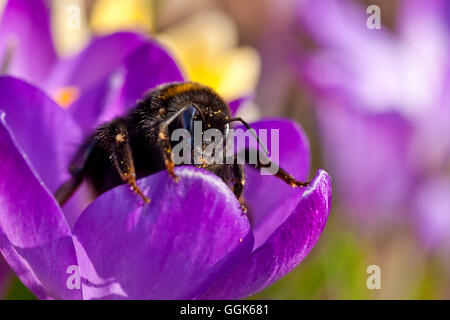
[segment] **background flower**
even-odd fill
[[[117,0],[101,0],[96,2],[93,8],[91,23],[91,26],[94,32],[99,33],[109,33],[119,30],[130,30],[146,32],[152,31],[154,27],[152,5],[154,1],[138,0],[125,1]]]
[[[168,29],[159,35],[159,39],[171,49],[185,67],[188,78],[201,83],[206,83],[219,92],[226,98],[230,100],[253,93],[258,81],[260,72],[260,59],[256,50],[248,46],[238,47],[238,35],[236,27],[231,18],[219,11],[211,11],[211,12],[199,14],[185,22]]]
[[[88,27],[88,22],[86,14],[80,14],[79,17],[76,16],[77,12],[83,13],[87,11],[88,2],[84,0],[62,0],[58,1],[51,1],[51,19],[52,31],[55,47],[60,56],[69,56],[75,54],[88,43],[91,36],[91,31]]]
[[[450,216],[449,203],[439,196],[438,185],[446,189],[444,181],[450,179],[448,172],[448,156],[450,152],[450,124],[448,96],[449,57],[448,52],[448,4],[444,1],[423,1],[419,0],[403,1],[399,9],[399,20],[395,30],[369,30],[364,23],[368,16],[365,12],[365,8],[352,1],[319,0],[315,1],[306,1],[299,5],[299,21],[320,47],[313,53],[306,54],[300,61],[300,73],[317,97],[319,123],[321,128],[325,156],[336,175],[346,210],[353,213],[365,223],[409,219],[417,222],[416,227],[428,245],[448,246],[447,233],[433,226],[439,225],[447,231],[450,225],[444,226]]]
[[[48,76],[51,68],[57,58],[53,45],[50,29],[50,17],[48,9],[42,1],[31,1],[18,0],[16,1],[7,1],[2,16],[0,23],[0,55],[3,67],[8,69],[2,71],[35,83],[43,83]],[[34,62],[39,60],[39,64]]]

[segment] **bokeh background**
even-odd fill
[[[323,234],[309,256],[290,274],[253,298],[258,299],[450,299],[450,100],[450,59],[449,55],[450,5],[447,0],[244,0],[49,0],[54,41],[61,56],[70,56],[80,51],[93,36],[123,30],[142,32],[161,41],[183,65],[185,73],[193,80],[212,86],[228,100],[244,96],[255,97],[240,111],[249,122],[263,116],[281,116],[293,118],[303,126],[309,138],[312,150],[312,176],[319,167],[327,170],[333,178],[333,201],[332,212]],[[7,299],[28,299],[33,297],[17,278],[7,273],[0,280],[0,297]],[[381,289],[370,290],[367,286],[367,267],[377,264],[381,271]],[[371,4],[380,7],[382,29],[369,30],[366,23],[371,14],[366,11]],[[67,7],[77,5],[81,11],[80,29],[69,28],[67,24]],[[68,88],[53,96],[63,107],[74,99],[74,93]],[[8,268],[0,260],[0,276]]]

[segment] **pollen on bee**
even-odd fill
[[[241,237],[239,240],[242,244],[243,240]]]
[[[125,135],[120,133],[116,135],[115,140],[117,144],[119,144],[125,142]]]

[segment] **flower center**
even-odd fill
[[[77,100],[80,95],[80,91],[77,87],[71,86],[66,86],[68,87],[64,87],[57,89],[54,95],[54,99],[60,106],[64,108],[68,108],[73,102]]]

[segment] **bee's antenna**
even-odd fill
[[[226,123],[229,123],[237,121],[241,122],[251,133],[261,147],[265,151],[268,156],[269,154],[269,152],[265,145],[260,142],[259,138],[255,132],[255,130],[244,120],[240,117],[235,117],[237,118],[233,118],[226,121]]]

